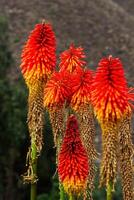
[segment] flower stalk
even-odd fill
[[[133,200],[133,169],[131,164],[133,155],[132,146],[130,122],[132,110],[131,109],[131,104],[128,100],[133,100],[133,94],[129,94],[129,87],[128,89],[122,64],[119,58],[113,58],[111,55],[107,58],[103,58],[100,62],[93,80],[91,97],[95,112],[96,115],[101,126],[102,132],[102,138],[103,152],[101,165],[100,178],[100,185],[106,186],[107,190],[107,198],[111,198],[111,186],[113,189],[116,180],[117,170],[117,162],[119,165],[119,169],[121,173],[122,184],[123,192],[123,196],[124,200]]]
[[[31,156],[32,168],[33,172],[33,176],[36,177],[37,175],[37,152],[36,143],[34,138],[32,138],[31,143],[31,150],[32,148]],[[36,200],[37,198],[37,182],[36,181],[32,183],[31,184],[31,196],[30,194],[31,199],[29,200]]]
[[[22,58],[21,69],[24,78],[29,90],[28,105],[28,126],[30,137],[31,142],[27,156],[27,171],[23,177],[25,183],[31,183],[31,200],[37,200],[36,186],[37,188],[37,160],[41,152],[43,143],[43,132],[44,118],[43,95],[44,86],[47,80],[52,73],[55,67],[56,62],[55,47],[55,36],[53,31],[51,25],[44,22],[44,21],[40,24],[37,24],[31,33],[23,49],[21,57]]]
[[[70,194],[69,199],[70,200],[75,200],[72,194]]]
[[[112,200],[112,184],[109,182],[107,186],[107,200]]]

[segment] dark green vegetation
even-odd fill
[[[21,75],[15,79],[12,79],[10,71],[10,67],[14,64],[11,53],[9,49],[8,26],[7,20],[3,17],[0,17],[0,112],[0,174],[0,200],[24,200],[29,199],[29,186],[23,184],[21,176],[26,170],[25,165],[26,156],[28,149],[29,144],[28,135],[28,131],[26,122],[27,114],[27,97],[28,93]],[[52,177],[55,172],[55,151],[53,147],[51,128],[48,119],[48,115],[46,115],[46,126],[44,133],[45,137],[44,146],[47,148],[43,149],[42,156],[39,161],[39,172],[40,180],[38,183],[38,193],[47,193],[51,190],[54,195],[55,185],[51,182],[53,181]],[[59,194],[56,191],[55,194]]]
[[[26,170],[25,166],[25,162],[26,154],[28,149],[29,143],[28,133],[26,121],[27,113],[27,97],[28,93],[21,75],[13,80],[10,73],[10,68],[14,63],[11,53],[9,49],[8,26],[7,20],[3,17],[0,17],[0,112],[0,176],[0,200],[28,200],[30,187],[23,184],[21,176]],[[38,186],[38,200],[59,200],[58,188],[58,184],[57,175],[55,175],[55,151],[53,147],[53,142],[51,130],[51,126],[49,122],[48,114],[46,113],[45,119],[44,142],[44,146],[41,157],[40,156],[38,167],[38,173],[39,177]],[[104,189],[98,189],[98,181],[97,179],[95,185],[94,200],[104,200],[106,195]],[[121,199],[121,193],[120,184],[118,183],[116,187],[116,193],[114,196],[114,200]]]

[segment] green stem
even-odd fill
[[[31,183],[31,195],[30,200],[36,200],[37,198],[37,179],[36,181],[37,175],[37,148],[35,143],[35,139],[34,136],[31,140],[31,158],[32,164],[33,178],[33,183]]]
[[[31,182],[31,195],[30,200],[36,200],[37,198],[37,191],[36,193],[37,189],[37,184],[35,183],[32,184]]]
[[[65,200],[65,196],[64,189],[61,183],[59,181],[59,185],[60,195],[60,200]]]
[[[107,200],[112,200],[112,184],[110,182],[107,187]]]
[[[56,149],[57,147],[56,152],[56,164],[58,167],[58,156],[59,154],[62,141],[62,136],[59,134],[57,141],[57,145]],[[65,200],[65,194],[63,186],[61,182],[60,181],[59,179],[59,184],[60,196],[60,200]]]
[[[69,200],[74,200],[74,196],[71,194],[70,193]]]

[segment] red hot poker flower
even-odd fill
[[[38,78],[43,77],[45,78],[51,74],[55,67],[56,63],[56,55],[55,50],[56,52],[56,46],[55,35],[50,24],[44,23],[40,24],[37,24],[34,29],[31,33],[25,46],[24,47],[22,54],[22,60],[21,69],[24,76],[27,81],[34,79],[40,79]]]
[[[84,66],[87,63],[82,59],[86,57],[83,51],[83,48],[79,47],[76,48],[73,44],[71,44],[69,49],[65,51],[62,54],[61,52],[60,59],[61,59],[60,66],[60,71],[62,71],[66,70],[72,73],[73,72],[78,70],[76,69],[78,69]]]
[[[126,80],[124,74],[124,72],[121,61],[117,58],[112,58],[114,57],[110,56],[107,58],[103,58],[99,63],[99,65],[94,78],[92,86],[92,104],[93,102],[94,109],[99,120],[110,120],[114,121],[121,118],[125,113],[130,112],[130,106],[128,102],[129,98],[127,85]]]
[[[61,72],[54,72],[51,77],[51,78],[47,83],[44,90],[44,106],[47,107],[58,106],[63,105],[66,99],[70,96],[71,92],[70,83],[69,85],[70,80],[69,78],[70,76],[68,72],[64,72],[65,71]]]
[[[34,172],[34,163],[36,163],[37,159],[40,154],[42,148],[43,140],[43,136],[42,138],[44,120],[43,115],[44,117],[43,106],[43,95],[44,85],[46,82],[47,77],[50,75],[55,67],[56,62],[55,49],[55,36],[50,24],[43,23],[41,24],[37,24],[34,29],[31,33],[25,46],[24,47],[22,54],[22,58],[21,69],[27,85],[28,85],[29,89],[28,108],[28,124],[30,136],[31,140],[30,153],[28,153],[28,169],[26,175],[27,176],[24,176],[25,181],[31,182],[36,182],[36,172]]]
[[[88,166],[88,160],[86,152],[82,144],[80,137],[78,128],[78,124],[77,120],[74,115],[72,115],[68,118],[66,131],[61,148],[61,150],[59,154],[58,171],[60,179],[63,184],[65,191],[69,194],[73,194],[80,195],[86,186],[89,169]]]
[[[71,105],[74,110],[77,110],[82,106],[90,103],[91,99],[91,93],[90,89],[91,91],[92,76],[92,72],[90,70],[84,69],[82,69],[78,71],[77,72],[73,77],[72,82],[72,88],[73,94],[71,100]]]
[[[125,77],[124,72],[121,61],[117,58],[112,58],[112,55],[107,58],[103,58],[100,62],[95,76],[93,80],[91,97],[94,108],[102,129],[102,143],[103,143],[101,168],[100,173],[100,186],[105,185],[109,188],[109,184],[114,186],[116,180],[118,160],[119,159],[120,172],[122,180],[123,195],[124,199],[133,199],[133,178],[132,174],[133,174],[132,164],[133,150],[131,138],[131,107],[129,101],[133,99],[133,95],[127,86],[127,83]]]

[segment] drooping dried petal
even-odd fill
[[[85,188],[87,183],[87,179],[89,170],[88,164],[88,160],[86,152],[82,144],[79,133],[77,120],[74,115],[72,115],[68,118],[66,131],[65,135],[59,155],[58,171],[60,179],[63,185],[65,190],[68,194],[72,194],[79,195],[83,192]]]
[[[44,118],[43,100],[43,83],[42,81],[38,81],[35,85],[31,87],[29,91],[28,106],[28,125],[30,134],[35,134],[37,138],[36,139],[37,151],[39,154],[42,148],[42,142],[43,144],[42,137],[43,130]],[[32,135],[31,136],[32,138]]]
[[[105,120],[110,120],[114,121],[120,119],[124,113],[129,113],[131,109],[130,108],[128,101],[128,90],[126,80],[124,74],[124,72],[121,61],[117,58],[113,58],[110,56],[107,58],[103,58],[99,63],[99,65],[97,69],[96,74],[93,81],[92,88],[92,95],[91,95],[94,108],[96,114],[99,121],[104,119]]]
[[[102,132],[102,139],[103,143],[102,148],[102,159],[101,163],[100,178],[100,186],[108,186],[108,185],[110,182],[114,190],[114,185],[116,181],[117,169],[117,161],[118,147],[117,138],[118,136],[117,131],[118,133],[117,125],[114,123],[109,121],[109,122],[106,121],[105,123],[101,124]]]
[[[84,104],[80,106],[78,110],[75,111],[78,117],[80,133],[80,136],[83,143],[88,156],[88,162],[90,169],[88,176],[87,183],[87,188],[85,189],[84,196],[84,200],[93,199],[92,194],[94,187],[95,168],[95,160],[97,156],[97,154],[94,143],[95,141],[95,127],[94,118],[93,109],[91,104]]]
[[[21,58],[22,58],[21,68],[22,72],[27,84],[31,84],[37,80],[37,79],[41,78],[45,79],[51,74],[55,67],[56,63],[56,53],[55,55],[56,48],[55,35],[50,24],[46,23],[41,23],[43,24],[37,24],[34,29],[31,33],[25,46],[24,46]]]
[[[54,142],[55,146],[57,149],[57,153],[58,155],[61,145],[64,134],[64,117],[65,111],[64,107],[58,106],[60,107],[56,106],[55,107],[51,107],[47,110],[49,110],[49,116],[52,128],[54,138]]]
[[[43,143],[43,133],[44,117],[43,98],[43,91],[44,81],[38,80],[34,85],[30,86],[29,92],[28,103],[28,125],[31,142],[32,146],[34,143],[34,145],[36,148],[36,152],[38,152],[34,155],[34,159],[32,153],[32,147],[31,145],[27,154],[27,162],[26,164],[28,168],[27,171],[23,177],[24,178],[24,182],[29,183],[34,183],[38,180],[37,176],[33,171],[33,159],[35,164],[37,161],[37,159],[41,152]]]
[[[134,100],[134,88],[132,87],[129,88],[128,97],[129,103],[132,109],[133,111],[134,109],[134,104],[133,106]]]
[[[60,60],[60,71],[68,71],[72,73],[73,72],[78,70],[86,64],[86,62],[82,59],[85,58],[85,55],[83,51],[83,48],[79,47],[76,47],[72,44],[71,44],[69,49],[65,51],[62,54],[61,52],[60,58],[61,62]]]
[[[133,166],[132,162],[134,157],[134,148],[132,142],[132,138],[131,131],[132,133],[131,126],[131,116],[125,116],[121,121],[119,125],[119,127],[118,140],[120,145],[119,146],[119,152],[120,170],[121,178],[122,182],[123,198],[125,200],[133,200],[134,196],[134,190],[133,192],[134,186],[134,175]]]

